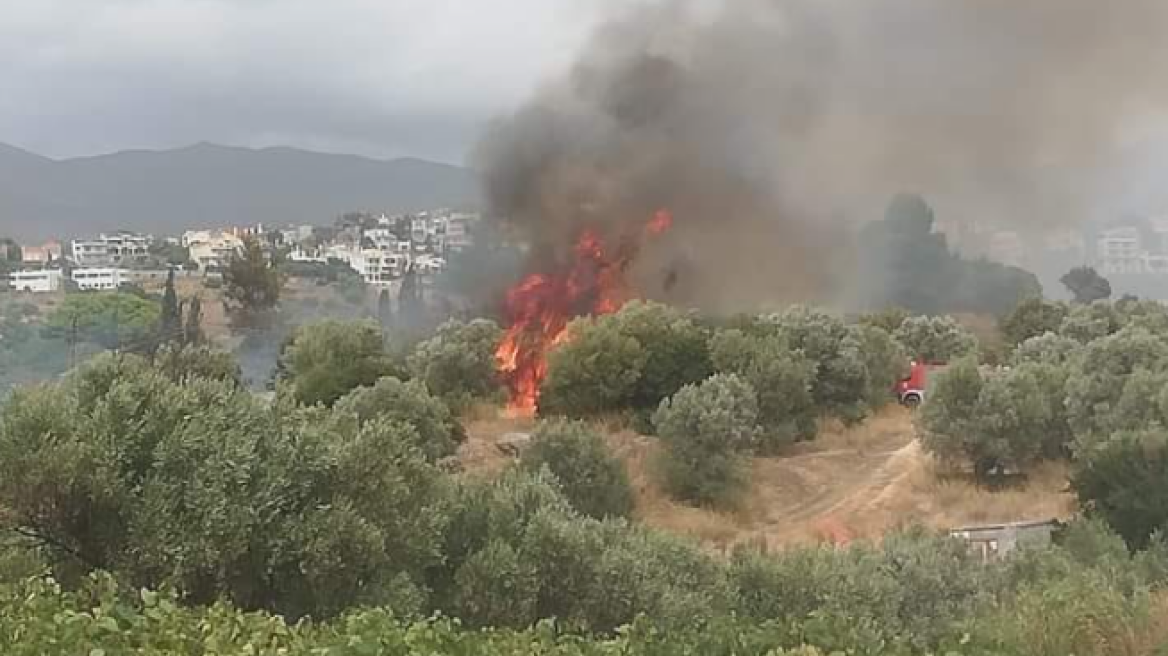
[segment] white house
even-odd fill
[[[75,269],[72,273],[72,279],[81,290],[88,290],[103,291],[116,290],[126,279],[126,273],[120,269],[105,267],[99,268],[83,268]]]
[[[62,286],[63,276],[61,270],[49,269],[43,270],[23,270],[9,273],[9,283],[12,289],[19,291],[38,293],[54,292],[60,290]]]
[[[370,285],[387,286],[394,280],[402,276],[409,262],[408,257],[394,253],[388,253],[375,249],[364,249],[357,253],[352,253],[347,263]]]
[[[73,240],[71,244],[71,259],[80,266],[94,266],[116,264],[144,257],[148,254],[148,248],[151,240],[148,236],[131,233],[119,233],[111,235],[103,233],[95,239],[85,239]]]
[[[1133,226],[1124,226],[1105,230],[1098,237],[1096,245],[1097,260],[1103,273],[1144,273],[1144,266],[1143,255],[1145,254],[1139,229]]]

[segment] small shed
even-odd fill
[[[968,541],[972,551],[984,561],[989,561],[1004,557],[1022,545],[1041,546],[1050,544],[1055,532],[1061,525],[1057,518],[1048,520],[1031,521],[973,526],[951,529],[950,536]]]

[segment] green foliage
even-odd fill
[[[659,464],[662,483],[667,492],[677,499],[701,505],[733,506],[748,481],[743,455],[755,449],[758,435],[758,405],[756,393],[749,383],[734,374],[717,374],[699,385],[686,385],[671,399],[663,401],[653,419],[658,434],[664,442],[665,448]]]
[[[496,398],[500,392],[495,351],[503,333],[493,321],[479,319],[468,323],[452,320],[439,327],[434,336],[418,344],[408,359],[408,366],[413,378],[424,382],[432,393],[444,399],[454,409],[464,409],[474,400]]]
[[[582,423],[562,421],[542,422],[533,434],[531,444],[522,452],[521,463],[524,468],[534,472],[545,468],[553,474],[561,491],[574,509],[584,515],[600,519],[608,517],[629,517],[633,508],[633,493],[627,472],[622,462],[610,453],[602,437]]]
[[[1105,302],[1095,302],[1073,306],[1068,314],[1064,319],[1058,331],[1061,335],[1074,339],[1083,344],[1105,337],[1116,332],[1122,327],[1121,318],[1113,305]]]
[[[192,346],[202,346],[207,341],[202,329],[202,309],[201,300],[197,295],[188,301],[183,332],[183,338],[184,344]]]
[[[948,362],[974,353],[977,348],[977,339],[951,316],[928,317],[924,315],[907,318],[894,334],[895,339],[901,344],[905,352],[915,359],[925,362],[938,363]]]
[[[417,381],[404,382],[392,377],[383,377],[371,386],[358,388],[338,400],[335,406],[335,415],[363,427],[371,422],[385,421],[407,425],[412,429],[409,437],[414,446],[431,462],[454,454],[459,444],[465,440],[465,431],[441,400],[430,395],[425,386]]]
[[[1050,302],[1038,297],[1025,299],[999,321],[999,328],[1006,343],[1012,347],[1016,347],[1029,339],[1058,331],[1068,313],[1068,307],[1062,303]]]
[[[63,303],[55,309],[48,319],[46,326],[50,335],[70,339],[75,335],[78,340],[95,343],[104,348],[141,352],[151,352],[155,343],[155,333],[160,317],[160,307],[158,303],[124,292],[84,292],[67,295]]]
[[[1087,451],[1079,454],[1072,480],[1072,486],[1083,506],[1103,519],[1134,548],[1146,547],[1154,532],[1168,530],[1168,440],[1162,430],[1120,432],[1094,445]]]
[[[167,346],[159,350],[154,356],[154,362],[157,368],[174,382],[179,384],[196,379],[204,379],[228,382],[237,386],[242,385],[242,373],[238,363],[230,353],[214,350],[206,347],[188,346]]]
[[[823,311],[802,306],[793,306],[781,314],[764,317],[758,330],[773,331],[784,338],[789,346],[800,353],[816,367],[812,388],[812,396],[821,413],[838,417],[848,422],[860,421],[868,409],[866,401],[871,381],[858,335],[838,318]]]
[[[876,327],[881,329],[889,333],[894,333],[906,319],[912,316],[910,312],[900,307],[889,307],[877,312],[868,313],[861,316],[858,321],[860,325]]]
[[[295,399],[305,405],[332,405],[338,399],[358,387],[373,385],[379,378],[396,373],[396,367],[386,352],[380,328],[374,322],[346,322],[330,320],[298,327],[280,358],[281,377],[290,384]]]
[[[841,551],[825,547],[790,550],[767,556],[741,549],[732,558],[728,575],[736,592],[733,609],[743,617],[756,621],[777,620],[789,626],[800,627],[803,637],[823,648],[843,652],[878,644],[907,646],[922,652],[953,632],[988,596],[989,572],[974,563],[963,543],[915,530],[890,535],[880,547],[860,543]]]
[[[259,241],[254,238],[246,238],[243,243],[243,252],[230,260],[222,275],[224,303],[235,327],[252,328],[265,325],[271,313],[276,309],[284,281],[274,257],[270,258]]]
[[[183,343],[183,324],[181,308],[175,288],[175,272],[172,267],[168,272],[160,308],[159,331],[159,343],[175,342]]]
[[[231,383],[195,378],[177,383],[139,359],[107,357],[83,369],[58,386],[18,390],[4,406],[0,418],[0,503],[10,511],[12,522],[45,549],[57,575],[68,581],[87,571],[110,570],[135,586],[172,586],[190,603],[208,603],[221,596],[248,608],[264,608],[293,616],[334,614],[355,603],[401,604],[410,580],[420,580],[424,569],[435,564],[443,515],[438,508],[442,481],[416,450],[412,427],[379,419],[359,426],[316,410],[274,412]]]
[[[1109,281],[1092,268],[1087,266],[1080,266],[1072,269],[1059,280],[1071,293],[1076,303],[1087,304],[1110,298],[1112,291]]]
[[[1072,372],[1066,387],[1066,411],[1069,423],[1082,444],[1105,437],[1115,430],[1134,427],[1131,422],[1136,418],[1154,418],[1159,416],[1160,392],[1155,387],[1156,375],[1168,370],[1168,340],[1140,328],[1126,328],[1118,332],[1093,341],[1084,347],[1072,366]],[[1133,375],[1142,371],[1147,373],[1140,376]]]
[[[1062,391],[1066,383],[1067,370],[1057,365],[1026,363],[1005,371],[998,371],[983,378],[973,360],[967,359],[958,362],[940,375],[922,411],[921,424],[924,429],[922,443],[926,450],[951,463],[967,460],[973,464],[975,473],[982,479],[996,471],[1022,472],[1039,460],[1065,456],[1071,440],[1071,434],[1062,405]]]
[[[865,404],[871,408],[879,408],[891,402],[894,398],[891,392],[895,384],[908,374],[909,362],[901,345],[894,339],[889,331],[875,326],[861,325],[851,329],[859,345],[859,353],[867,372],[868,385],[864,395]]]
[[[1016,365],[1024,363],[1038,363],[1054,365],[1068,365],[1078,356],[1082,345],[1074,339],[1050,332],[1041,335],[1029,338],[1018,344],[1011,356],[1012,363]]]
[[[629,409],[647,416],[663,400],[685,385],[701,381],[712,372],[707,347],[708,334],[689,315],[661,304],[637,301],[626,305],[617,313],[592,319],[577,320],[569,326],[567,343],[554,350],[549,358],[548,375],[541,391],[540,410],[542,414],[561,414],[573,417],[583,417]]]
[[[760,431],[757,449],[762,453],[770,454],[795,441],[813,438],[817,431],[817,420],[819,413],[812,396],[816,367],[799,352],[791,350],[780,334],[748,334],[736,328],[717,332],[710,342],[710,355],[716,372],[726,374],[735,374],[750,384],[757,394]]]
[[[569,341],[552,351],[548,358],[548,372],[541,389],[538,412],[543,416],[563,415],[571,417],[587,417],[626,408],[647,359],[644,349],[633,337],[621,334],[613,324],[592,320],[578,320],[569,325]]]

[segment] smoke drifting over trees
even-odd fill
[[[1168,44],[1159,34],[1168,22],[1168,4],[1151,0],[1105,3],[1094,0],[742,0],[700,3],[677,1],[636,8],[603,25],[572,69],[537,92],[530,102],[496,124],[477,152],[492,210],[529,230],[542,257],[561,257],[576,232],[586,225],[619,236],[666,206],[677,220],[670,239],[646,252],[635,271],[643,293],[732,310],[747,302],[833,296],[848,279],[853,253],[842,247],[850,222],[877,218],[886,201],[900,190],[920,191],[934,201],[945,221],[978,220],[1029,229],[1076,223],[1107,202],[1106,175],[1116,143],[1148,130],[1166,103],[1161,73],[1168,65]],[[662,279],[674,277],[680,283],[666,292]]]

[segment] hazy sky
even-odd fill
[[[539,82],[567,65],[600,17],[623,3],[618,0],[0,0],[0,141],[52,156],[86,155],[123,149],[172,147],[202,141],[254,146],[278,144],[375,156],[412,155],[460,163],[487,119],[518,104]]]

